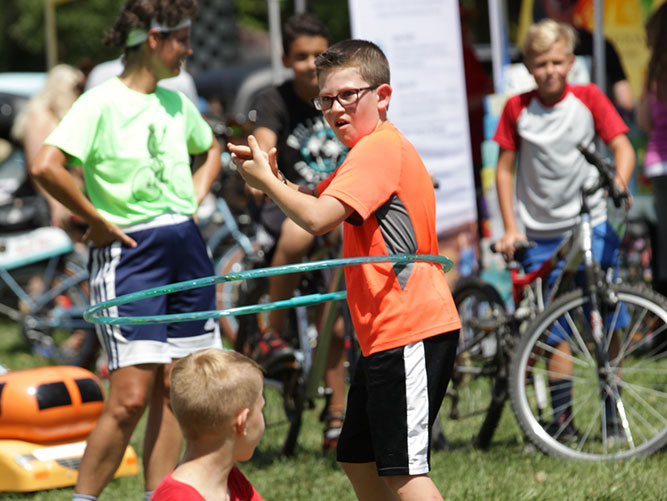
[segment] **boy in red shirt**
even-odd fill
[[[362,353],[348,396],[347,412],[336,455],[349,478],[359,499],[443,499],[428,475],[431,428],[448,384],[456,353],[460,323],[444,274],[438,264],[422,262],[406,264],[379,263],[345,268],[347,298]],[[336,171],[313,191],[287,183],[277,168],[275,150],[263,155],[254,137],[249,136],[249,147],[229,145],[235,163],[248,184],[265,192],[288,216],[312,234],[323,234],[344,221],[344,257],[408,254],[438,254],[438,244],[435,229],[435,200],[430,176],[413,146],[386,118],[391,95],[388,60],[374,43],[351,39],[335,44],[319,56],[316,63],[320,93],[314,100],[339,140],[351,150]]]
[[[570,26],[546,18],[528,29],[523,48],[525,65],[537,84],[536,90],[511,97],[504,107],[494,139],[500,146],[496,174],[496,184],[505,233],[495,246],[497,251],[512,255],[519,241],[530,239],[536,245],[525,250],[522,264],[526,273],[538,269],[578,224],[581,205],[581,187],[594,185],[599,177],[597,170],[586,161],[576,146],[592,147],[596,135],[603,140],[614,158],[616,169],[615,184],[626,187],[634,167],[634,151],[626,135],[628,128],[607,97],[594,84],[569,85],[567,76],[574,63],[575,33]],[[549,384],[554,419],[546,428],[558,441],[573,442],[580,437],[572,411],[573,365],[568,330],[564,329],[549,336],[546,342],[555,348],[548,362]],[[607,220],[607,203],[602,191],[598,191],[587,198],[593,229],[593,254],[603,269],[616,268],[620,238]],[[605,399],[607,436],[621,434],[612,400]],[[563,266],[562,260],[548,278],[547,289],[551,288]],[[626,309],[622,309],[616,325],[619,329],[629,321]],[[516,185],[516,214],[513,195]]]
[[[207,499],[227,499],[231,501],[263,501],[261,497],[237,467],[234,462],[250,460],[266,426],[262,413],[264,402],[262,393],[263,381],[262,371],[258,364],[240,353],[218,349],[207,349],[192,354],[178,361],[171,369],[170,403],[186,440],[186,449],[183,459],[173,471],[163,479],[151,496],[151,501],[203,501]]]

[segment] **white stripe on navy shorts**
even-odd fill
[[[417,475],[427,473],[430,469],[430,446],[431,430],[451,376],[459,337],[458,330],[428,338],[411,344],[361,357],[350,387],[345,420],[337,448],[337,460],[341,462],[354,463],[376,462],[379,475]]]
[[[104,248],[91,248],[89,262],[91,302],[97,303],[130,293],[169,284],[214,275],[213,266],[204,241],[195,223],[190,219],[180,223],[145,227],[128,233],[138,244],[136,248],[130,248],[117,241]],[[97,333],[108,357],[110,370],[133,365],[151,363],[167,363],[201,349],[216,347],[222,348],[218,322],[214,319],[166,324],[136,325],[113,325],[96,324]],[[216,310],[215,286],[209,286],[186,291],[149,298],[108,309],[105,314],[112,316],[146,316]]]

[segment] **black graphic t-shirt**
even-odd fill
[[[289,80],[279,86],[267,89],[259,94],[255,102],[256,117],[255,128],[265,127],[275,132],[277,136],[278,164],[281,170],[289,180],[295,183],[313,188],[330,174],[345,158],[347,150],[337,139],[320,112],[310,103],[304,101],[295,94],[293,87],[293,80]]]

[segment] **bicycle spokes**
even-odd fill
[[[522,339],[511,365],[510,390],[513,408],[520,424],[528,436],[539,448],[548,453],[579,459],[620,458],[654,452],[667,442],[667,312],[662,298],[645,289],[620,285],[612,287],[617,300],[602,305],[598,335],[594,335],[590,312],[590,300],[580,291],[573,291],[555,302],[536,319],[527,336]],[[554,381],[565,380],[569,385],[568,393],[564,399],[554,391]],[[569,428],[572,433],[564,433]]]

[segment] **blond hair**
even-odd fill
[[[18,114],[14,121],[11,132],[12,137],[18,141],[23,141],[33,111],[40,110],[45,110],[51,113],[58,124],[82,91],[85,78],[84,74],[76,68],[66,64],[58,64],[49,71],[44,87],[28,101]]]
[[[263,379],[261,368],[256,362],[237,352],[219,349],[207,349],[192,354],[176,362],[172,368],[170,378],[171,383],[170,394],[172,409],[186,438],[195,439],[203,434],[222,429],[222,425],[240,410],[246,408],[252,408],[257,402],[262,391]]]
[[[570,26],[564,23],[560,23],[550,19],[544,19],[539,22],[534,24],[529,27],[522,47],[522,53],[528,57],[548,51],[554,44],[560,40],[564,40],[566,49],[568,55],[573,55],[577,37],[575,30]]]

